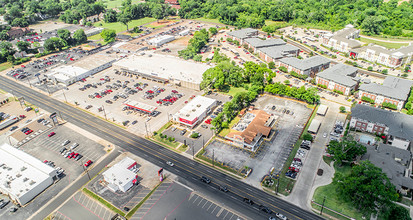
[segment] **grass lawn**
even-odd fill
[[[103,39],[100,34],[96,34],[96,35],[89,36],[88,39],[89,40],[102,40]]]
[[[269,20],[265,20],[265,25],[269,26],[270,25],[277,24],[278,25],[287,23],[285,22],[275,21]]]
[[[194,19],[194,20],[206,22],[214,23],[218,24],[223,25],[225,26],[226,25],[222,23],[218,20],[220,19],[215,19],[201,18],[196,18],[198,19]]]
[[[206,157],[203,155],[205,152],[206,151],[202,150],[198,152],[198,153],[195,157],[201,160],[211,166],[213,164],[211,159]],[[215,161],[214,164],[214,166],[219,167],[234,174],[238,175],[238,171],[235,170],[218,162]]]
[[[184,152],[189,148],[187,147],[189,146],[185,145],[182,144],[178,149],[179,150],[177,151]]]
[[[7,62],[0,64],[0,72],[10,68],[14,65],[11,64],[13,63]]]
[[[229,128],[226,128],[222,130],[219,134],[221,136],[225,137],[230,131],[233,125],[234,125],[240,121],[240,117],[235,117],[229,124]]]
[[[383,46],[390,49],[393,48],[399,48],[403,46],[407,46],[409,44],[405,43],[390,42],[386,42],[378,41],[374,40],[361,37],[360,36],[360,41],[368,44],[369,43],[374,43],[378,45]],[[388,38],[387,40],[389,40]]]
[[[110,23],[106,23],[103,21],[98,22],[94,23],[94,26],[99,27],[115,30],[117,34],[118,33],[121,32],[126,31],[126,26],[119,22]],[[145,17],[145,18],[134,20],[133,19],[130,23],[129,21],[128,27],[131,29],[136,26],[140,26],[148,23],[156,21],[156,19],[154,18]],[[102,24],[102,26],[99,25]]]
[[[330,166],[332,161],[332,157],[324,156],[323,157],[323,161]]]
[[[335,185],[331,183],[331,184],[317,188],[314,194],[313,200],[318,203],[322,204],[325,196],[325,207],[327,207],[348,216],[352,217],[356,219],[362,219],[362,214],[358,212],[358,210],[351,205],[353,204],[346,202],[342,201],[338,193],[338,189]],[[344,174],[347,174],[352,171],[350,166],[346,164],[344,164],[344,165],[340,167],[336,165],[334,165],[336,172],[340,172]]]
[[[108,9],[114,8],[118,8],[122,6],[122,1],[124,0],[102,0],[102,2],[106,5]],[[140,2],[144,2],[145,1],[137,0],[132,0],[132,4],[136,4]]]
[[[166,145],[171,148],[176,149],[179,145],[181,143],[174,141],[172,141],[172,142],[168,140],[166,139],[168,138],[162,138],[158,135],[154,135],[152,138],[159,142],[160,142]]]
[[[241,87],[230,87],[229,91],[225,94],[230,95],[234,97],[234,95],[240,92],[247,92],[247,90],[245,88]]]

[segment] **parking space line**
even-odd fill
[[[206,200],[204,199],[203,199],[198,203],[197,207],[198,206],[204,201]]]
[[[210,210],[209,209],[214,203],[211,202],[211,203],[207,210],[206,211]]]
[[[195,202],[199,197],[200,196],[196,195],[197,196],[194,201],[192,201],[194,204]]]
[[[208,201],[202,206],[202,210],[204,207],[209,201]]]
[[[223,211],[225,209],[221,207],[220,208],[220,209],[217,214],[216,217],[219,217]]]
[[[231,212],[229,212],[226,214],[230,213],[231,214],[231,218],[230,218],[227,220],[231,219],[234,214]],[[226,218],[227,214],[226,216],[223,218]]]

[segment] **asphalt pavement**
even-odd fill
[[[243,198],[247,197],[255,201],[256,204],[261,204],[267,206],[274,212],[279,212],[285,215],[290,219],[323,219],[319,215],[302,209],[295,205],[276,197],[207,166],[187,158],[150,141],[128,132],[123,129],[66,104],[51,98],[43,94],[17,84],[11,80],[4,77],[0,77],[0,88],[9,92],[13,91],[15,95],[24,97],[27,101],[32,103],[49,112],[59,112],[65,120],[98,136],[132,153],[140,156],[152,163],[163,166],[167,160],[171,161],[176,165],[173,167],[165,167],[165,170],[175,174],[197,185],[205,184],[199,180],[201,176],[207,176],[216,184],[230,186],[233,200],[239,201],[241,207],[235,210],[243,211],[243,209],[256,210],[252,207],[247,206],[242,202]],[[60,204],[81,187],[83,181],[79,181],[69,188],[74,191],[66,190],[62,195],[58,196],[59,200],[48,205],[47,208],[37,213],[33,219],[42,219],[55,209]],[[217,188],[211,188],[207,187],[208,191],[215,192]],[[221,194],[221,197],[225,199],[229,194]],[[92,172],[97,173],[98,169],[94,168]],[[87,177],[83,176],[82,180],[87,181]],[[256,212],[262,212],[257,209]],[[103,166],[103,162],[99,164]],[[111,153],[110,157],[114,156]]]

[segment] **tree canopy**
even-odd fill
[[[382,210],[391,205],[393,201],[397,201],[398,195],[394,187],[386,175],[381,169],[375,166],[369,161],[361,161],[360,164],[352,167],[350,174],[346,175],[340,172],[336,173],[333,179],[333,184],[337,185],[339,194],[344,200],[351,203],[364,214],[375,213],[379,210]]]
[[[351,136],[346,136],[348,137],[343,138],[343,140],[339,142],[334,140],[330,141],[327,151],[338,164],[342,164],[343,161],[350,161],[348,162],[354,161],[357,156],[360,156],[365,154],[367,150],[365,146],[352,139]]]
[[[295,24],[311,26],[319,28],[337,30],[342,28],[348,24],[352,24],[363,29],[368,34],[377,34],[382,33],[397,36],[401,35],[411,37],[413,36],[413,32],[404,32],[401,30],[413,30],[413,1],[404,1],[399,5],[397,0],[384,1],[372,0],[331,0],[327,1],[309,0],[287,0],[279,1],[265,0],[257,1],[243,0],[231,1],[219,0],[215,1],[195,0],[180,0],[181,9],[179,11],[179,15],[184,18],[194,18],[203,17],[216,19],[225,24],[241,27],[249,27],[258,28],[264,26],[265,20],[282,21],[289,22]],[[266,28],[264,31],[269,32],[273,32],[277,27]]]

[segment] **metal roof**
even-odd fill
[[[280,59],[280,62],[284,63],[290,66],[292,66],[296,68],[301,70],[305,70],[321,65],[327,64],[331,62],[330,60],[321,56],[314,56],[303,60],[293,57],[284,58]]]
[[[248,38],[244,40],[246,42],[252,46],[256,48],[266,47],[273,46],[285,45],[286,43],[284,40],[280,39],[269,39],[263,40],[259,38]]]
[[[413,81],[408,80],[395,77],[391,76],[387,76],[384,81],[382,85],[374,83],[368,84],[364,84],[360,85],[359,90],[364,91],[375,94],[381,95],[395,99],[399,100],[404,101],[407,99],[410,92],[410,88],[412,87],[413,83]]]
[[[250,28],[246,28],[244,29],[233,31],[228,33],[228,35],[235,37],[239,39],[243,39],[251,37],[258,34],[258,30]]]
[[[337,64],[317,74],[317,78],[318,77],[329,80],[342,85],[350,87],[354,86],[358,83],[357,82],[354,77],[356,76],[358,69],[354,67],[347,65],[341,64]]]

